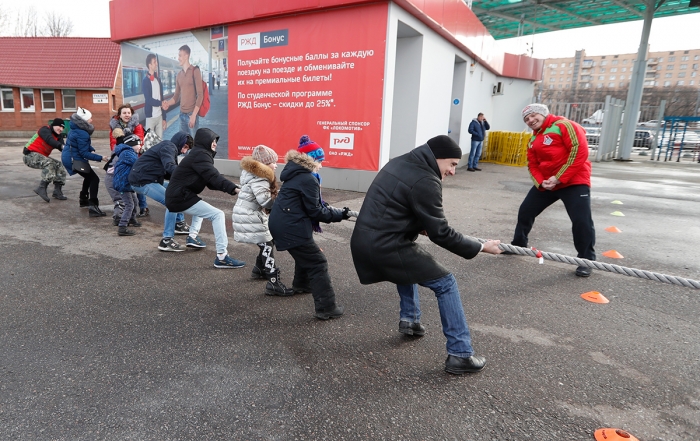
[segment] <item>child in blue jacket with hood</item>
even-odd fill
[[[137,227],[142,226],[135,218],[137,213],[138,201],[136,194],[134,190],[129,183],[128,177],[141,149],[141,141],[139,137],[133,134],[117,139],[117,145],[114,150],[115,158],[113,181],[113,186],[115,190],[121,193],[124,208],[119,222],[118,236],[131,236],[136,235],[134,231],[126,228],[131,225]]]

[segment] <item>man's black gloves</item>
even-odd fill
[[[351,210],[347,207],[344,207],[342,211],[342,219],[345,220],[350,218],[349,211]]]

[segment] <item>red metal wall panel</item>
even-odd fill
[[[444,13],[444,4],[445,0],[424,0],[424,5],[422,10],[426,16],[437,24],[442,26]]]

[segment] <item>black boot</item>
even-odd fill
[[[54,190],[52,195],[53,197],[59,200],[67,200],[67,198],[62,192],[62,186],[65,184],[54,183]]]
[[[80,208],[89,207],[89,204],[88,193],[82,193],[82,191],[79,195],[79,200]]]
[[[134,231],[129,229],[125,226],[119,226],[118,233],[119,236],[134,236],[135,234],[135,232]]]
[[[279,268],[276,268],[271,271],[266,271],[267,282],[265,290],[265,295],[276,296],[290,296],[294,295],[294,290],[285,286],[280,280],[280,272]]]
[[[34,191],[35,193],[41,197],[44,201],[49,202],[50,202],[50,200],[47,194],[47,187],[49,183],[48,181],[44,181],[42,180],[39,185]]]
[[[89,202],[89,216],[92,217],[98,217],[107,216],[105,215],[107,214],[100,210],[99,206],[99,202],[98,199],[90,199]]]
[[[252,270],[251,277],[251,278],[256,279],[266,279],[264,264],[263,265],[262,257],[259,253],[258,255],[255,264]]]

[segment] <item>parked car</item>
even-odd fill
[[[584,127],[584,129],[586,133],[586,138],[589,146],[597,146],[599,143],[601,129],[596,127]]]
[[[696,132],[686,132],[685,134],[681,133],[676,133],[671,139],[667,133],[661,140],[659,144],[664,151],[670,143],[674,149],[679,149],[682,143],[684,150],[689,149],[696,150],[700,149],[700,135]]]
[[[651,121],[642,122],[638,124],[641,127],[648,127],[655,128],[666,123],[662,119],[661,121],[657,120],[649,120]]]
[[[635,136],[633,144],[634,147],[643,147],[647,148],[647,149],[651,147],[652,140],[654,139],[654,135],[652,131],[648,130],[635,130]]]

